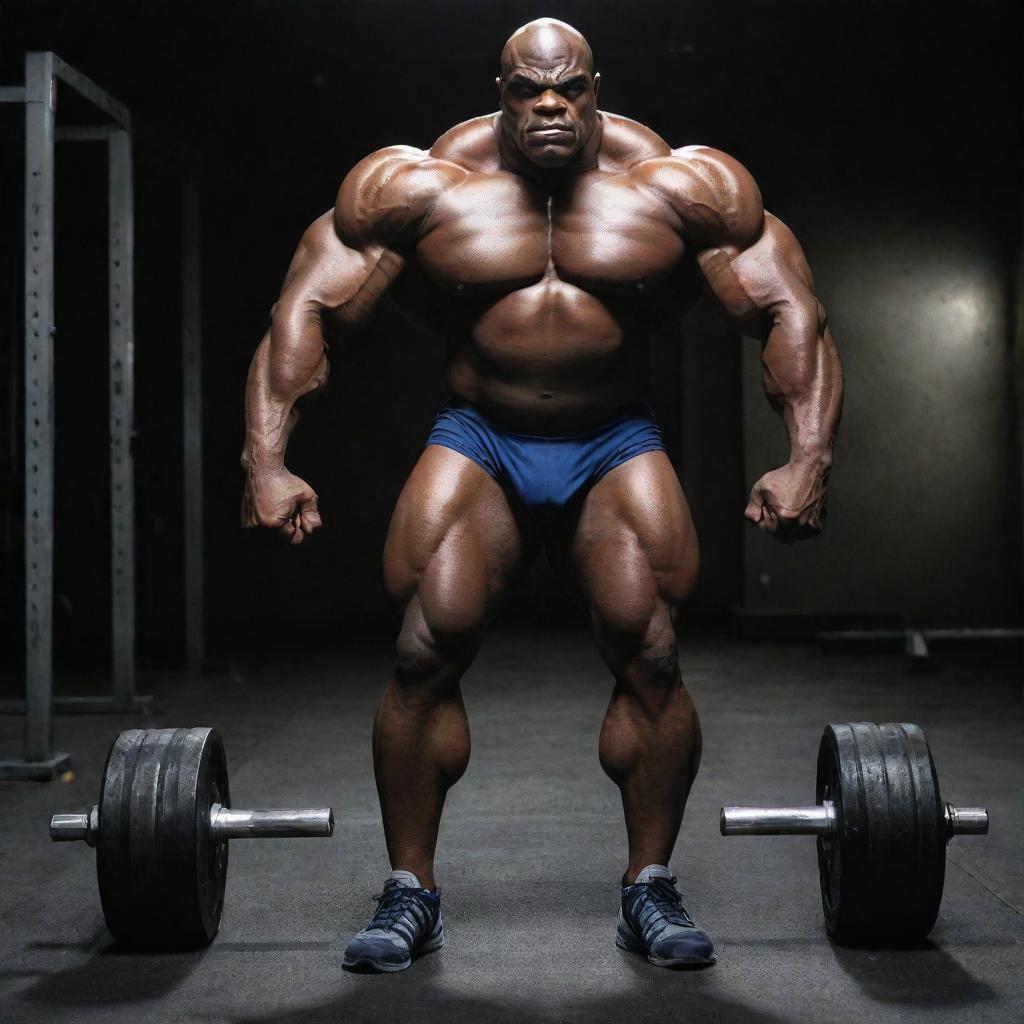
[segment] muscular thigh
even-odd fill
[[[497,596],[521,568],[535,544],[514,517],[501,487],[473,461],[450,449],[433,445],[424,449],[401,494],[392,518],[384,552],[385,585],[392,600],[408,613],[414,605],[417,619],[436,636],[462,637],[473,634],[482,625]]]
[[[691,514],[672,465],[662,450],[634,457],[608,473],[588,492],[577,513],[558,524],[547,540],[549,557],[572,594],[589,612],[595,627],[603,633],[642,640],[659,618],[667,616],[674,624],[677,609],[695,585],[699,564],[699,550]]]

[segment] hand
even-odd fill
[[[271,470],[249,471],[242,501],[242,526],[248,528],[260,526],[276,529],[287,542],[296,545],[323,524],[317,508],[317,495],[307,483],[283,468]]]
[[[821,532],[825,521],[828,467],[822,468],[819,463],[791,463],[764,475],[753,486],[745,517],[781,541],[786,543],[814,536]]]

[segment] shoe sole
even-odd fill
[[[707,958],[698,956],[671,958],[662,958],[648,953],[646,947],[642,942],[638,944],[631,942],[619,933],[616,933],[616,946],[625,951],[636,954],[645,955],[647,960],[652,964],[660,967],[683,966],[709,966],[716,962],[716,957]]]
[[[409,968],[414,960],[425,954],[440,950],[444,944],[444,937],[443,933],[427,941],[414,955],[399,963],[390,963],[377,961],[370,957],[358,957],[354,959],[344,958],[342,965],[344,969],[359,973],[392,973],[401,971]]]

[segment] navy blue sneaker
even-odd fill
[[[420,955],[440,949],[444,943],[443,924],[438,893],[421,887],[414,873],[395,869],[386,879],[382,893],[375,898],[379,906],[368,925],[354,936],[345,949],[343,968],[364,972],[393,972],[406,969]]]
[[[715,963],[713,943],[708,935],[695,924],[682,904],[682,896],[675,887],[676,879],[664,865],[650,865],[641,872],[634,883],[623,888],[615,945],[628,951],[646,954],[648,960],[657,966],[706,965]]]

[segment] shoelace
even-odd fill
[[[659,920],[663,921],[665,926],[674,925],[693,928],[694,924],[682,904],[682,896],[675,887],[676,877],[670,879],[657,878],[647,883],[640,883],[645,888],[630,900],[633,915],[639,923],[643,908],[638,905],[646,898],[653,905],[654,913],[649,915],[643,927],[644,931]]]
[[[418,901],[419,897],[416,890],[409,887],[396,885],[387,888],[380,894],[371,898],[378,904],[378,908],[367,928],[376,928],[389,929],[401,918],[408,908],[410,903]]]

